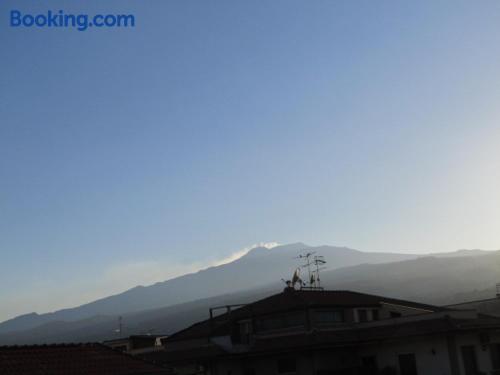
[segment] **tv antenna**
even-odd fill
[[[308,274],[308,280],[311,285],[312,280],[313,282],[314,276],[312,272],[311,274],[311,266],[314,262],[311,262],[311,257],[316,253],[314,252],[306,252],[308,253],[301,254],[296,257],[296,259],[301,259],[306,263],[301,266],[303,268],[307,268]]]
[[[321,288],[320,270],[326,269],[326,266],[323,266],[327,263],[324,259],[324,256],[314,256],[313,264],[316,266],[315,275],[314,286],[320,288]]]
[[[302,268],[306,268],[308,272],[308,282],[309,286],[302,282],[301,285],[301,289],[322,289],[321,284],[320,271],[326,268],[324,265],[327,263],[323,257],[325,256],[313,255],[317,253],[313,251],[311,252],[307,252],[303,254],[298,255],[295,259],[300,259],[304,261],[304,264],[299,267],[295,272],[294,275]]]
[[[288,289],[289,288],[295,289],[295,286],[298,284],[300,288],[301,288],[306,285],[302,280],[300,276],[300,267],[298,268],[296,268],[294,272],[291,280],[287,280],[281,279],[286,285]]]
[[[113,331],[119,334],[121,334],[123,330],[123,320],[122,316],[119,316],[118,319],[118,328]]]

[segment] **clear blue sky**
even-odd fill
[[[59,1],[1,1],[0,9],[0,320],[29,311],[44,312],[89,301],[140,283],[147,283],[218,262],[253,243],[266,242],[344,245],[368,251],[434,252],[468,248],[500,249],[500,3],[496,1],[413,1],[227,1]],[[18,29],[7,25],[11,8],[31,13],[62,9],[67,13],[133,13],[137,21],[134,29]]]

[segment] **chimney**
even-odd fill
[[[500,298],[500,283],[497,283],[496,286],[496,297],[499,298]]]

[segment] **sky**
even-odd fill
[[[140,284],[144,285],[237,258],[254,244],[305,242],[310,245],[330,244],[368,251],[427,253],[469,248],[500,249],[500,3],[496,1],[313,1],[179,1],[17,1],[1,1],[0,5],[0,321],[28,311],[44,312],[88,302]],[[67,28],[25,28],[8,26],[11,9],[35,15],[49,10],[80,14],[134,14],[134,28],[94,28],[83,31]]]

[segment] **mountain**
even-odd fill
[[[290,278],[293,271],[299,263],[296,258],[300,253],[313,251],[324,256],[328,261],[329,268],[332,269],[364,263],[382,263],[414,258],[418,255],[407,254],[362,252],[344,247],[323,246],[313,247],[300,243],[275,247],[271,249],[260,247],[252,249],[244,256],[230,263],[175,278],[146,287],[138,286],[120,294],[101,299],[75,308],[65,309],[46,314],[28,314],[0,323],[0,333],[33,328],[51,321],[74,321],[89,318],[98,315],[117,315],[149,309],[169,306],[195,300],[248,289],[257,288],[284,278]]]
[[[116,337],[114,331],[118,326],[118,316],[123,316],[125,334],[144,333],[152,330],[156,333],[171,333],[208,316],[208,308],[217,305],[248,302],[280,291],[283,286],[280,278],[288,278],[298,264],[297,255],[305,251],[313,251],[324,256],[330,268],[322,273],[322,284],[328,289],[348,289],[435,304],[447,304],[475,298],[477,290],[489,290],[500,278],[500,252],[464,251],[422,257],[414,254],[378,253],[366,253],[343,247],[320,246],[310,247],[303,244],[292,244],[271,249],[255,248],[241,258],[233,262],[145,287],[137,287],[120,294],[71,309],[67,309],[48,314],[30,314],[21,316],[0,324],[0,343],[34,343],[72,341],[93,341]]]
[[[119,316],[99,316],[76,321],[52,321],[38,326],[34,328],[16,332],[0,333],[0,345],[57,343],[64,342],[95,342],[141,333],[170,334],[186,327],[197,321],[207,319],[209,315],[209,308],[215,306],[223,306],[234,303],[234,301],[245,303],[263,298],[276,292],[276,285],[272,288],[263,288],[208,298],[172,306],[121,315],[123,324],[122,332],[117,332]]]
[[[358,291],[404,298],[432,304],[444,305],[477,299],[495,297],[495,285],[500,282],[500,251],[496,251],[473,256],[469,255],[452,257],[431,256],[423,257],[407,261],[376,265],[362,265],[326,272],[322,276],[322,281],[327,288],[342,289],[353,289]]]

